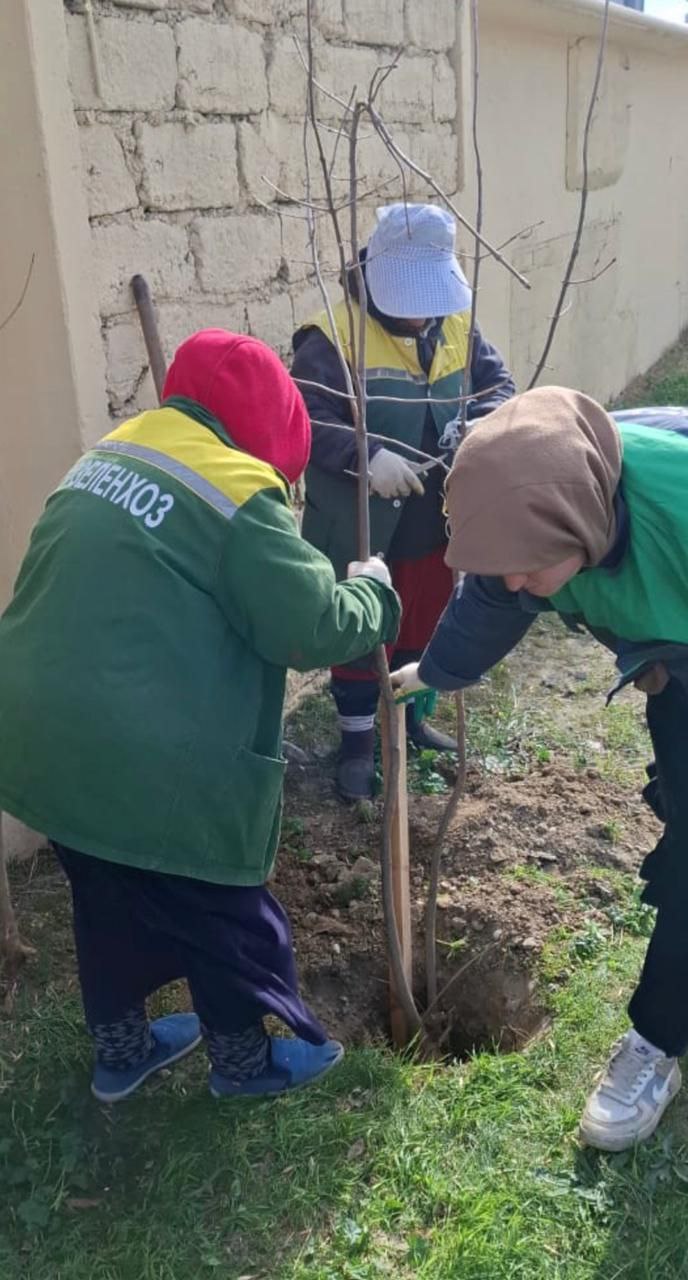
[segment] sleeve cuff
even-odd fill
[[[419,663],[418,675],[422,682],[431,688],[448,692],[464,689],[478,682],[474,680],[468,680],[444,670],[435,662],[427,650]]]

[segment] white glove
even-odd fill
[[[347,578],[353,578],[359,576],[367,576],[377,580],[387,587],[392,587],[392,582],[390,572],[384,561],[379,556],[373,556],[365,561],[354,561],[349,564],[347,570]]]
[[[370,488],[372,492],[386,499],[409,496],[413,492],[421,495],[425,492],[421,481],[410,465],[400,455],[382,447],[374,456],[369,464]]]
[[[423,690],[429,687],[418,677],[419,663],[412,662],[391,673],[391,682],[398,700]]]

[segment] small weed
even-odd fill
[[[345,879],[335,886],[332,894],[332,898],[338,906],[347,906],[353,901],[362,900],[369,896],[372,884],[365,877],[357,876],[352,876]]]
[[[551,885],[551,875],[546,872],[542,869],[531,864],[519,864],[508,869],[504,874],[506,879],[510,879],[519,882],[536,885]]]
[[[601,838],[612,844],[618,844],[621,838],[622,831],[621,824],[616,819],[612,819],[606,821],[600,825],[599,831]]]
[[[281,835],[281,849],[295,857],[300,861],[307,862],[313,857],[313,850],[304,845],[304,838],[306,831],[305,823],[300,818],[292,816],[287,816],[283,819]]]
[[[286,843],[293,843],[296,838],[302,837],[305,831],[305,825],[302,819],[294,816],[285,816],[282,823],[282,840]]]
[[[550,876],[550,881],[555,901],[559,907],[564,908],[570,907],[575,901],[575,896],[571,889],[566,884],[553,882]]]
[[[299,861],[308,862],[313,858],[313,850],[304,846],[300,846],[293,849],[292,851],[294,855]]]
[[[608,942],[604,932],[596,922],[589,921],[585,929],[571,938],[569,944],[569,958],[574,961],[587,961],[597,956],[603,949]]]
[[[465,949],[468,945],[468,939],[463,937],[450,940],[446,940],[438,939],[438,945],[445,948],[450,958],[453,958]]]
[[[655,920],[655,909],[641,901],[641,892],[640,888],[636,888],[630,901],[610,904],[605,910],[605,914],[615,930],[640,937],[649,937],[653,931]]]
[[[408,779],[409,791],[429,795],[446,793],[449,789],[449,784],[444,776],[437,769],[437,763],[445,760],[450,764],[450,758],[432,749],[409,752],[408,763]]]
[[[505,871],[503,875],[505,879],[536,886],[545,887],[551,892],[555,902],[562,909],[570,907],[574,901],[574,896],[571,890],[566,884],[561,882],[556,872],[547,871],[532,864],[520,864]]]
[[[467,721],[467,739],[469,755],[478,759],[486,771],[505,772],[516,767],[525,768],[528,762],[527,731],[526,718],[517,703],[514,688],[507,663],[501,662],[493,669],[479,686],[466,692]]]

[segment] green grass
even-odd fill
[[[415,1065],[374,1049],[354,1051],[327,1083],[313,1091],[268,1104],[214,1104],[205,1091],[201,1054],[120,1108],[102,1109],[87,1095],[88,1051],[75,998],[50,988],[3,1027],[0,1055],[0,1193],[3,1206],[0,1275],[9,1280],[195,1280],[206,1276],[279,1280],[366,1280],[387,1276],[443,1280],[653,1280],[688,1277],[688,1104],[678,1099],[658,1138],[636,1154],[609,1158],[580,1150],[575,1140],[576,1120],[594,1069],[623,1023],[623,998],[637,971],[644,944],[637,936],[598,928],[557,944],[571,976],[553,995],[553,1030],[520,1055],[480,1056],[463,1065]]]
[[[626,786],[638,786],[650,749],[642,699],[629,691],[606,707],[605,695],[614,678],[613,659],[588,636],[571,636],[557,618],[541,618],[516,653],[491,671],[478,686],[466,691],[467,740],[469,759],[488,772],[526,772],[535,764],[564,763],[582,770],[593,766],[603,777]],[[547,658],[562,670],[563,662],[556,657],[564,636],[569,663],[582,665],[587,676],[570,684],[563,697],[561,689],[551,689],[537,678],[539,660]],[[453,712],[451,703],[440,703],[439,718],[445,728],[451,724]]]
[[[317,746],[324,750],[335,750],[338,742],[337,715],[334,700],[326,689],[305,695],[288,718],[286,726],[286,736],[306,749]]]
[[[672,404],[677,405],[688,405],[688,330],[686,330],[676,344],[666,352],[648,372],[636,378],[613,405],[614,408]]]
[[[653,403],[660,405],[688,405],[688,374],[684,373],[660,378],[652,384]]]
[[[688,405],[688,372],[679,372],[647,379],[642,392],[635,395],[623,395],[614,407],[620,408],[641,407],[648,404],[657,405],[665,405],[684,406]]]

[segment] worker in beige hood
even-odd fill
[[[659,910],[640,981],[629,1005],[631,1027],[613,1049],[610,1059],[586,1106],[580,1130],[587,1143],[609,1150],[621,1150],[651,1135],[682,1081],[677,1060],[688,1048],[688,508],[688,408],[633,410],[611,415],[582,393],[550,386],[519,395],[484,419],[463,443],[447,482],[446,499],[450,533],[446,562],[466,576],[453,595],[419,664],[408,664],[392,677],[402,697],[426,686],[453,691],[472,684],[516,646],[540,611],[549,610],[586,627],[615,653],[620,676],[614,693],[631,682],[647,694],[647,718],[655,755],[644,796],[666,828],[658,846],[643,862],[644,900]]]

